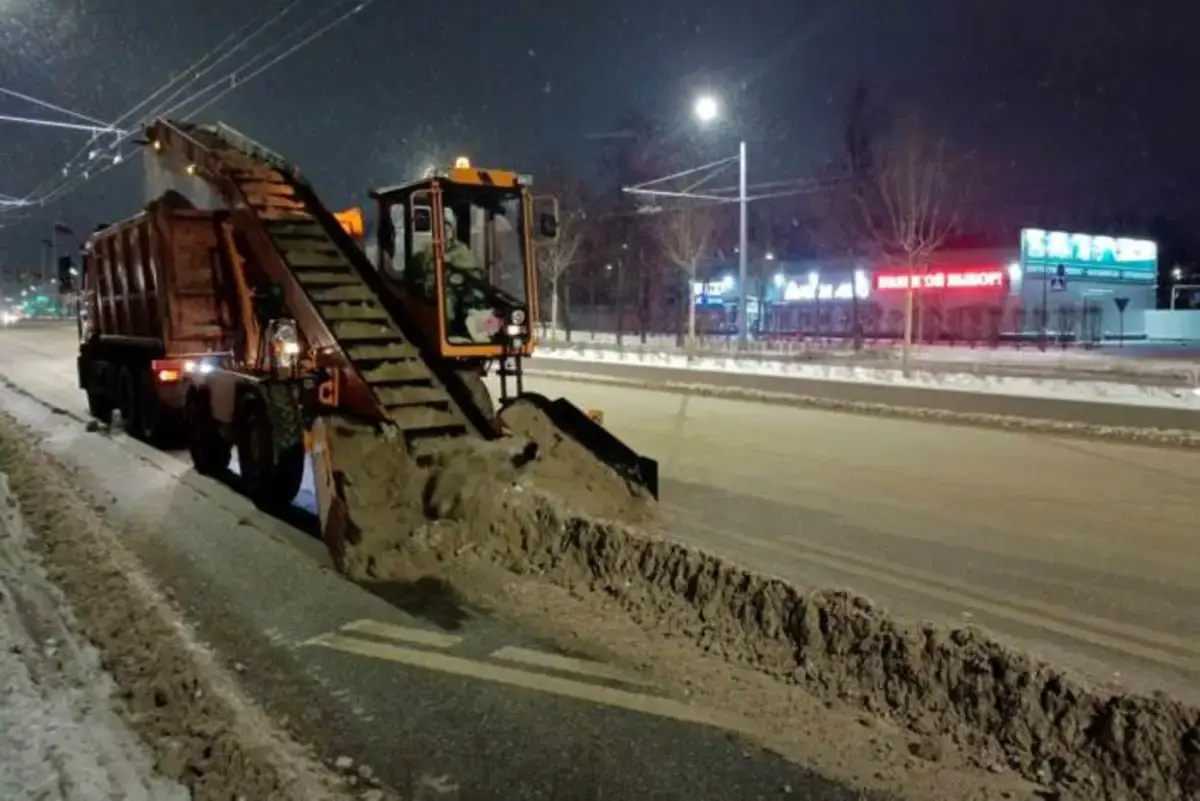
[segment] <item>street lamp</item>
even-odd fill
[[[743,138],[739,143],[738,155],[739,173],[739,184],[737,200],[739,205],[738,288],[738,344],[744,346],[748,343],[749,327],[747,316],[748,248],[748,212],[747,179],[746,144]],[[720,104],[715,96],[705,94],[696,99],[693,110],[698,121],[702,124],[710,124],[720,117]]]
[[[708,95],[703,95],[696,99],[694,107],[694,112],[697,119],[703,123],[710,123],[716,120],[720,113],[720,109],[719,104],[715,97]]]

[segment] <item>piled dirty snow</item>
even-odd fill
[[[94,755],[119,783],[111,795],[73,790],[67,798],[137,798],[139,782],[150,788],[152,775],[163,776],[162,794],[146,797],[171,799],[182,784],[194,799],[254,799],[258,801],[330,801],[343,797],[336,778],[271,722],[242,692],[234,676],[217,664],[213,654],[195,641],[192,632],[116,535],[72,487],[70,474],[38,450],[36,442],[8,418],[0,418],[0,470],[7,470],[13,495],[19,497],[34,544],[50,578],[63,593],[48,607],[32,607],[18,599],[15,608],[36,638],[54,637],[59,644],[53,658],[44,647],[40,656],[22,660],[35,682],[66,674],[96,658],[115,681],[120,710],[129,729],[138,734],[153,756],[146,761],[153,771],[142,772],[137,753],[110,741],[103,752],[87,751],[81,740],[71,742],[77,754],[65,755],[62,742],[42,741],[68,781],[88,780],[88,774],[66,775],[71,771]],[[75,684],[70,705],[58,709],[79,712],[90,709],[95,721],[104,716],[95,690]],[[40,628],[42,621],[70,626],[71,637]],[[75,619],[45,617],[53,607],[66,608],[69,603]],[[99,657],[71,645],[86,636],[94,644]],[[87,717],[76,718],[80,738]],[[43,731],[43,735],[58,737],[64,731]],[[53,696],[53,684],[46,683],[43,691]],[[0,793],[6,799],[24,796]],[[0,766],[8,761],[0,752]]]
[[[515,570],[536,570],[562,586],[600,591],[616,600],[642,625],[682,635],[727,661],[749,666],[828,698],[864,707],[897,720],[919,735],[946,738],[989,764],[999,758],[1029,779],[1048,779],[1082,798],[1194,800],[1200,792],[1200,711],[1161,697],[1099,696],[1053,669],[969,629],[911,628],[896,621],[863,599],[841,592],[802,593],[780,580],[756,574],[695,549],[617,526],[598,524],[560,513],[550,503],[509,498],[506,512],[528,521],[525,552],[501,554]]]
[[[591,518],[646,525],[656,524],[658,511],[653,499],[595,458],[581,444],[559,433],[537,409],[519,404],[505,412],[504,423],[515,435],[494,442],[467,438],[438,440],[420,444],[411,454],[395,435],[381,435],[375,428],[336,417],[330,422],[328,444],[341,475],[341,490],[352,525],[341,541],[328,544],[342,570],[357,578],[379,578],[396,573],[396,561],[421,553],[454,554],[478,540],[489,542],[523,539],[522,525],[493,518],[489,511],[506,492],[534,491],[549,495],[574,512]],[[489,520],[486,531],[472,532],[466,538],[451,533],[446,520]],[[408,547],[415,539],[421,543],[416,549]],[[394,566],[385,569],[384,559]]]
[[[112,679],[101,669],[97,652],[78,636],[67,605],[60,592],[51,584],[36,557],[30,552],[26,529],[9,491],[7,476],[0,474],[0,729],[0,798],[52,801],[99,798],[119,798],[131,801],[187,801],[191,796],[186,788],[157,774],[149,750],[119,716]]]
[[[468,554],[579,592],[598,592],[613,599],[642,627],[691,640],[700,648],[731,663],[750,667],[828,700],[858,706],[896,720],[921,737],[950,741],[983,765],[1007,764],[1030,780],[1052,783],[1075,798],[1188,801],[1200,794],[1200,710],[1160,697],[1098,695],[1060,672],[969,629],[914,628],[901,624],[862,599],[842,592],[803,593],[783,581],[749,571],[684,545],[618,524],[579,516],[577,508],[544,494],[511,464],[511,454],[491,445],[444,454],[409,488],[372,489],[392,499],[422,497],[422,512],[408,517],[405,536],[389,541],[381,536],[347,568],[363,579],[397,578]],[[397,470],[379,458],[375,473]]]
[[[539,447],[539,457],[528,466],[528,474],[530,483],[568,507],[592,517],[623,522],[636,525],[653,525],[658,522],[658,510],[652,498],[641,488],[624,481],[612,470],[596,459],[579,443],[559,431],[540,409],[530,403],[518,402],[507,407],[501,414],[502,424],[517,436],[533,440]]]

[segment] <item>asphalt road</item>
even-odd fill
[[[672,800],[805,798],[811,801],[857,801],[864,796],[739,738],[701,708],[683,703],[617,665],[567,654],[517,626],[467,606],[446,588],[424,582],[363,588],[342,580],[327,567],[323,547],[309,536],[261,514],[226,487],[195,475],[179,455],[159,452],[124,437],[85,433],[83,395],[76,389],[72,331],[33,327],[0,331],[0,373],[12,386],[0,387],[0,407],[49,436],[44,447],[80,469],[78,481],[112,498],[106,513],[136,528],[126,540],[173,596],[200,634],[230,666],[239,663],[241,678],[251,695],[328,758],[349,754],[407,797],[462,801],[639,798]]]
[[[634,448],[660,460],[663,499],[677,536],[809,587],[850,586],[908,618],[980,624],[1058,663],[1066,663],[1095,681],[1117,681],[1143,689],[1162,689],[1200,702],[1200,492],[1200,453],[1077,440],[600,385],[533,377],[529,389],[603,412],[605,424]]]
[[[638,365],[588,362],[572,359],[557,359],[547,353],[540,355],[530,362],[529,371],[566,372],[636,387],[692,384],[703,385],[734,397],[753,396],[755,392],[818,398],[830,402],[924,408],[962,414],[1008,416],[1115,427],[1137,427],[1195,431],[1200,430],[1200,410],[1147,406],[1130,406],[1104,402],[1092,402],[916,387],[699,370],[645,367]],[[776,398],[770,402],[783,403],[787,401]]]

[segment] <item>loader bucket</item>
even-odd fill
[[[553,401],[538,393],[525,393],[507,402],[500,413],[500,419],[503,424],[506,410],[518,404],[530,404],[543,414],[560,434],[571,438],[630,484],[643,490],[657,501],[659,496],[658,462],[637,453],[579,408],[564,398]]]

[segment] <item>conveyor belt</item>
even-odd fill
[[[437,436],[458,436],[473,433],[473,427],[423,355],[421,349],[405,333],[405,325],[390,312],[364,273],[364,269],[329,232],[340,229],[334,216],[311,191],[297,192],[297,179],[267,154],[205,127],[185,131],[221,163],[255,212],[289,276],[296,281],[383,411],[409,439]]]

